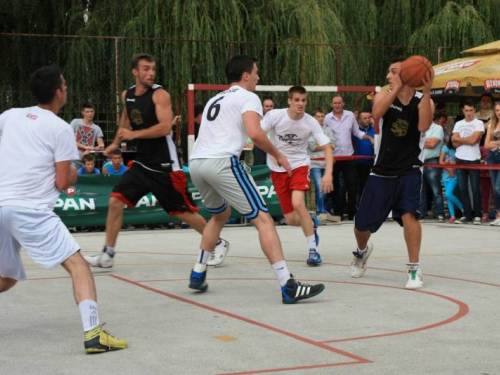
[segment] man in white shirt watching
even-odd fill
[[[343,99],[339,94],[332,97],[331,107],[333,111],[327,114],[325,120],[325,124],[331,129],[335,139],[335,145],[334,156],[350,156],[354,154],[352,142],[352,136],[362,139],[370,140],[373,144],[373,138],[360,130],[357,121],[352,111],[344,110],[345,103]],[[334,214],[342,217],[343,216],[339,185],[340,172],[343,173],[347,191],[348,219],[353,220],[356,210],[357,182],[356,162],[349,160],[344,161],[336,161],[333,175],[334,185],[334,189],[332,193]]]

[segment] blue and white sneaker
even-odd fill
[[[193,269],[191,272],[190,279],[189,288],[203,292],[204,292],[208,289],[208,285],[205,281],[207,272],[206,269],[203,273],[195,272]]]
[[[319,218],[316,216],[312,218],[314,231],[315,238],[316,244],[316,246],[319,246],[319,236],[317,232],[317,229],[319,225]]]
[[[295,281],[292,274],[290,278],[285,286],[281,287],[282,299],[283,304],[294,304],[300,300],[310,298],[315,296],[319,294],[324,290],[325,286],[322,284],[311,285]]]
[[[322,259],[318,251],[314,249],[310,249],[309,252],[309,256],[307,260],[307,264],[311,266],[316,266],[321,264],[322,263]]]

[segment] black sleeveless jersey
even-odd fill
[[[156,113],[156,109],[153,100],[153,95],[156,90],[163,87],[155,83],[147,92],[139,96],[135,96],[135,85],[127,90],[125,100],[127,113],[133,130],[140,130],[149,128],[159,123]],[[175,154],[177,150],[170,150],[170,148],[175,147],[172,143],[170,146],[167,137],[163,136],[158,138],[140,139],[135,139],[134,144],[137,148],[137,155],[135,160],[145,166],[155,169],[159,169],[163,166],[172,164],[171,151]]]
[[[419,112],[418,107],[423,94],[417,90],[408,105],[403,105],[397,97],[379,123],[381,139],[377,140],[375,151],[376,157],[374,166],[371,171],[377,175],[392,177],[399,176],[418,171],[420,166],[424,163],[421,160],[423,152],[425,137],[425,133],[421,133],[418,129],[419,117]]]

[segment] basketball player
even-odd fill
[[[0,292],[5,292],[15,285],[17,281],[26,279],[26,274],[21,260],[20,251],[22,246],[31,258],[42,267],[52,269],[61,264],[69,273],[73,281],[74,295],[80,311],[84,330],[84,345],[86,353],[98,353],[126,348],[126,341],[117,339],[105,332],[99,322],[96,294],[94,280],[89,268],[79,251],[79,246],[53,210],[61,190],[68,188],[77,181],[76,169],[71,166],[71,161],[79,158],[72,128],[56,115],[66,102],[67,94],[67,86],[59,68],[54,66],[39,68],[30,79],[31,90],[38,102],[37,106],[26,108],[17,108],[9,110],[0,115],[0,134],[2,138],[0,151]]]
[[[180,166],[175,145],[172,139],[172,115],[170,95],[159,85],[155,84],[156,66],[154,58],[147,54],[135,54],[132,59],[131,65],[136,84],[121,94],[124,107],[117,134],[112,144],[106,148],[105,154],[109,155],[118,148],[121,140],[134,141],[137,148],[137,156],[119,182],[114,188],[110,199],[106,227],[106,240],[102,252],[85,258],[92,267],[111,268],[114,264],[115,246],[119,231],[122,225],[124,204],[131,210],[143,196],[151,192],[156,198],[163,209],[171,216],[175,216],[188,224],[201,234],[206,226],[206,220],[197,213],[198,209],[187,190],[187,180]],[[216,245],[224,247],[226,253],[230,243],[219,238],[217,244],[207,250],[212,251]]]
[[[292,86],[288,92],[288,100],[289,108],[271,110],[265,115],[262,125],[264,132],[269,133],[272,144],[287,157],[291,165],[292,173],[290,177],[284,168],[277,165],[271,156],[267,158],[267,164],[271,171],[271,178],[276,190],[282,211],[288,225],[295,226],[301,226],[308,243],[309,255],[306,263],[311,266],[316,266],[322,263],[322,258],[317,250],[319,238],[316,232],[319,221],[316,216],[312,221],[305,203],[305,194],[309,189],[310,158],[307,152],[309,138],[313,136],[320,150],[324,151],[326,164],[325,174],[321,181],[321,190],[325,193],[331,192],[333,188],[332,174],[333,164],[333,154],[330,140],[323,132],[317,120],[304,111],[307,104],[307,93],[305,88],[301,86]]]
[[[192,180],[199,190],[204,200],[206,209],[214,213],[203,234],[197,261],[191,273],[189,288],[205,292],[209,285],[205,282],[207,271],[207,261],[223,227],[230,215],[231,205],[255,225],[259,233],[260,244],[280,283],[283,303],[295,303],[299,300],[312,297],[322,292],[324,288],[324,284],[310,285],[295,281],[288,269],[284,259],[281,244],[272,219],[264,202],[251,176],[239,161],[239,157],[245,145],[247,135],[261,149],[275,158],[277,163],[290,174],[290,165],[285,156],[273,146],[260,126],[262,115],[262,105],[257,95],[253,93],[259,80],[255,60],[247,56],[234,56],[226,66],[226,77],[231,85],[229,89],[218,94],[209,101],[205,107],[199,135],[190,158],[190,167]]]
[[[409,258],[407,266],[408,278],[406,288],[415,289],[423,287],[422,274],[419,264],[419,255],[421,243],[421,226],[418,220],[420,214],[419,210],[423,156],[425,133],[431,125],[434,108],[430,95],[430,91],[435,72],[428,73],[425,79],[423,92],[419,92],[409,86],[403,84],[400,77],[401,60],[395,60],[390,65],[387,76],[391,91],[378,93],[374,99],[372,114],[375,119],[379,121],[380,134],[377,138],[375,144],[376,159],[362,195],[355,221],[354,231],[358,247],[353,253],[354,257],[351,267],[351,276],[357,278],[362,277],[366,270],[366,263],[373,250],[373,244],[368,241],[372,233],[376,232],[386,219],[391,209],[393,219],[403,226]]]

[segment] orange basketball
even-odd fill
[[[431,63],[424,56],[415,55],[408,58],[402,62],[400,72],[400,76],[403,83],[409,86],[414,87],[418,87],[423,85],[423,81],[426,76],[428,72],[431,73],[433,68]]]

